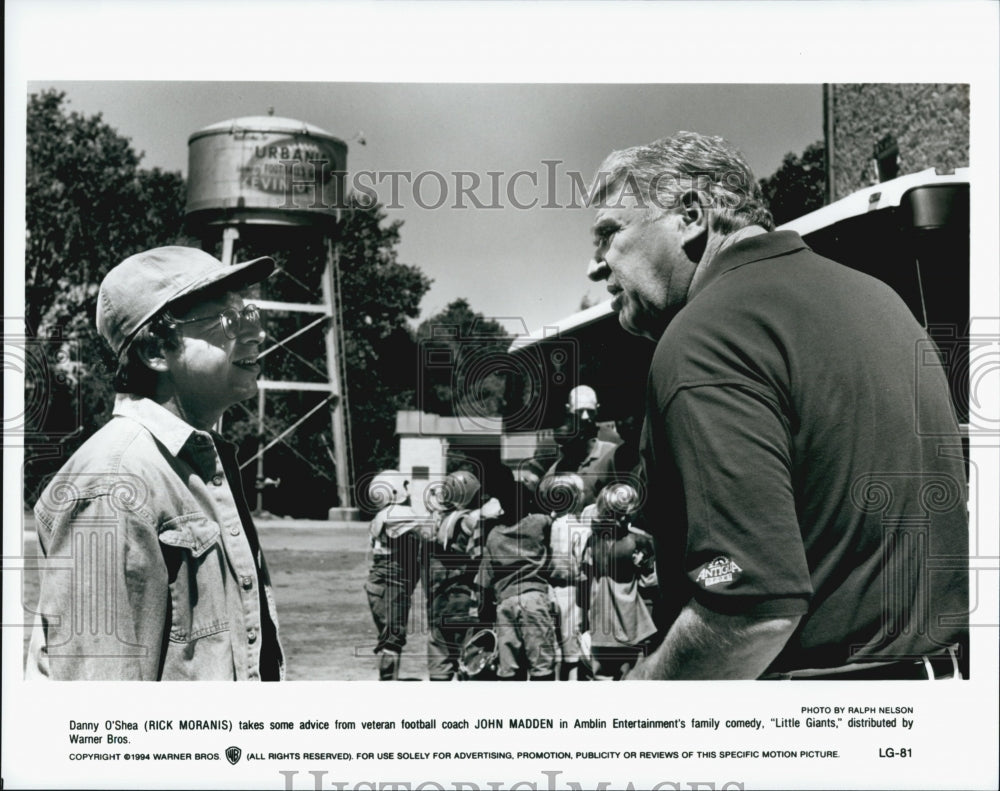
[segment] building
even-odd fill
[[[396,433],[399,438],[399,471],[409,478],[412,503],[417,511],[425,511],[424,498],[430,484],[443,479],[446,474],[460,465],[468,466],[481,480],[485,478],[484,470],[500,461],[502,422],[501,417],[447,417],[416,411],[400,410],[396,418]]]
[[[833,202],[880,181],[933,168],[941,174],[969,165],[970,89],[969,84],[951,84],[865,83],[865,84],[824,84],[824,131],[829,179],[827,203]],[[885,165],[880,178],[875,154],[877,148]]]

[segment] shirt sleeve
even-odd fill
[[[550,581],[555,584],[564,585],[569,584],[574,578],[572,557],[570,549],[570,528],[568,516],[564,515],[555,519],[552,524],[550,537],[551,557]]]
[[[688,523],[683,567],[697,601],[707,608],[719,612],[768,617],[803,615],[813,591],[797,516],[793,491],[790,430],[777,405],[756,389],[737,385],[707,385],[681,389],[672,399],[665,414],[667,437],[681,476]]]
[[[28,657],[27,676],[67,680],[157,680],[165,640],[165,618],[170,609],[168,575],[155,526],[147,525],[138,514],[119,506],[113,497],[104,495],[73,501],[71,513],[59,513],[52,521],[40,512],[37,526],[40,549],[44,557],[41,573],[38,609]]]
[[[494,580],[494,575],[491,546],[487,540],[481,556],[476,581],[479,588],[483,591],[484,597],[492,596],[491,591]]]

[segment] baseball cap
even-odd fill
[[[592,388],[586,385],[580,385],[570,390],[567,406],[568,410],[574,412],[586,409],[592,411],[596,411],[598,407],[597,393]]]
[[[236,291],[263,280],[273,272],[275,265],[270,257],[260,257],[244,263],[227,266],[208,253],[196,248],[180,246],[165,246],[138,253],[126,259],[109,271],[102,282],[98,295],[96,322],[98,330],[117,355],[121,354],[139,330],[172,301],[212,286],[221,286]]]

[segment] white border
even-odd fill
[[[873,81],[970,82],[972,87],[974,317],[997,317],[998,115],[997,7],[993,2],[631,3],[347,3],[291,2],[14,0],[5,5],[5,317],[23,316],[24,97],[28,80],[77,79],[448,81],[689,82],[869,82]],[[922,727],[913,740],[918,756],[910,762],[728,762],[641,763],[583,762],[547,766],[564,772],[555,782],[633,784],[741,780],[747,787],[984,788],[996,785],[997,627],[974,630],[975,680],[941,691],[938,687],[856,682],[859,687],[801,685],[796,687],[718,682],[652,686],[594,685],[546,690],[516,684],[499,702],[492,687],[410,685],[390,690],[368,682],[306,682],[253,692],[220,685],[35,685],[20,681],[21,645],[16,629],[3,636],[3,770],[6,787],[283,787],[272,763],[258,774],[246,765],[144,765],[132,777],[118,765],[67,766],[62,760],[68,717],[230,717],[322,718],[475,715],[601,716],[624,709],[639,716],[755,716],[755,712],[791,713],[800,704],[915,705]],[[324,780],[403,780],[533,781],[547,788],[542,766],[509,763],[409,764],[397,761],[383,766],[353,764],[338,776],[336,764],[289,765],[303,772],[295,787],[307,788],[307,768],[332,770]],[[995,438],[973,442],[982,490],[973,489],[984,552],[982,618],[996,625],[996,481],[1000,479]],[[4,509],[4,556],[19,555],[19,458],[4,451]],[[691,742],[638,731],[628,736],[606,731],[572,736],[571,748],[618,749],[626,740],[647,750]],[[441,733],[408,732],[393,740],[393,749],[432,749]],[[4,574],[4,623],[17,619],[18,583],[17,572]],[[327,740],[346,749],[370,748],[377,742],[357,736]],[[5,415],[13,407],[21,388],[5,371]],[[870,733],[836,739],[847,750],[870,748]]]

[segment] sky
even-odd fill
[[[603,285],[589,282],[584,274],[592,247],[589,208],[564,208],[572,202],[571,171],[587,182],[604,157],[614,149],[650,141],[683,129],[724,136],[742,150],[759,178],[773,174],[786,153],[801,154],[806,146],[822,138],[822,92],[819,84],[684,84],[452,83],[89,81],[37,81],[28,82],[29,93],[52,87],[66,93],[69,109],[88,115],[99,113],[143,155],[142,165],[188,173],[188,136],[215,122],[269,113],[313,124],[348,142],[348,172],[410,171],[419,192],[401,176],[395,201],[388,176],[375,188],[391,219],[403,220],[399,260],[420,267],[434,282],[421,305],[424,319],[461,296],[486,317],[504,318],[509,329],[535,330],[578,310],[584,296],[595,302],[607,298]],[[473,193],[487,209],[458,194],[456,177],[466,185],[481,181]],[[441,180],[424,172],[442,174],[447,190],[442,206]],[[548,184],[554,176],[556,189],[550,202]],[[499,200],[493,200],[493,184],[499,185]],[[477,175],[455,177],[459,170]],[[549,202],[563,208],[541,208]]]

